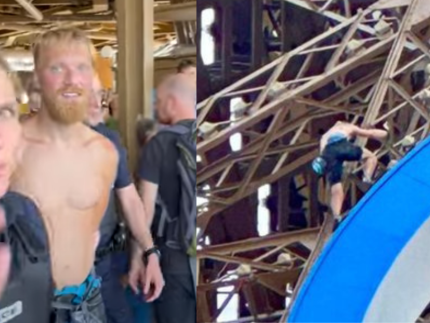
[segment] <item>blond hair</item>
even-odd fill
[[[85,32],[76,28],[62,28],[64,29],[51,30],[41,34],[38,36],[33,44],[32,50],[34,59],[35,66],[37,67],[39,63],[39,59],[42,51],[44,47],[58,46],[58,43],[72,44],[81,43],[87,46],[92,58],[93,65],[95,65],[96,50],[94,46],[89,38]]]

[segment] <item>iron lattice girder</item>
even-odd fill
[[[401,157],[400,142],[407,135],[412,135],[419,141],[429,133],[429,112],[421,100],[430,83],[417,90],[412,90],[408,85],[411,72],[430,62],[428,41],[430,34],[425,28],[430,16],[430,8],[425,7],[425,0],[382,0],[352,16],[331,11],[330,1],[284,0],[291,3],[298,3],[328,18],[331,23],[320,35],[291,51],[282,55],[271,63],[207,99],[198,105],[198,123],[199,127],[209,122],[214,132],[198,142],[197,153],[201,159],[197,175],[199,194],[209,202],[199,209],[198,224],[202,233],[212,217],[247,196],[256,192],[261,185],[275,182],[286,175],[307,174],[306,167],[318,152],[318,142],[313,129],[316,123],[334,115],[347,114],[356,122],[364,120],[367,125],[388,123],[391,135],[390,141],[376,152],[380,158],[390,152],[393,156]],[[236,287],[232,293],[239,291],[256,276],[262,273],[273,277],[277,271],[293,274],[298,267],[288,267],[269,262],[263,256],[256,259],[244,259],[239,253],[265,247],[272,255],[289,249],[284,241],[306,242],[304,238],[297,238],[303,231],[282,234],[286,240],[280,241],[276,235],[220,245],[203,247],[198,254],[199,259],[209,258],[235,265],[242,263],[254,268],[255,272],[250,275],[231,281],[222,278],[198,286],[199,297],[205,296],[207,291],[232,284]],[[313,251],[299,281],[296,276],[275,278],[278,286],[291,282],[296,286],[293,300],[312,263],[318,255],[329,235],[330,222],[325,222],[322,232],[319,227],[306,238],[314,241],[309,248]],[[231,122],[227,113],[219,123],[211,122],[211,113],[225,105],[226,99],[240,96],[246,93],[256,93],[256,98],[239,119]],[[219,150],[228,146],[230,136],[240,132],[245,140],[241,151]],[[372,13],[380,9],[385,21],[391,29],[383,35],[378,33]],[[276,82],[283,84],[284,88],[273,98],[265,99]],[[345,184],[352,191],[357,190],[354,177]],[[206,317],[214,318],[214,313],[206,313]],[[315,60],[322,64],[315,70]],[[352,192],[348,198],[356,202]],[[268,284],[267,288],[275,290],[273,285]],[[312,2],[320,7],[308,6]],[[275,239],[279,249],[272,244]],[[305,186],[313,184],[305,180]],[[355,166],[353,172],[361,169]],[[330,91],[323,92],[329,86]],[[359,141],[363,146],[367,142]]]
[[[217,108],[216,102],[222,99],[251,92],[259,93],[254,103],[245,116],[226,127],[229,120],[223,120],[218,126],[219,131],[208,138],[200,141],[197,146],[197,152],[202,160],[199,164],[197,180],[199,186],[209,185],[208,204],[199,212],[198,225],[204,229],[211,217],[234,203],[255,192],[264,184],[271,183],[288,174],[296,171],[311,161],[318,154],[318,145],[307,131],[310,121],[345,112],[352,114],[365,115],[366,123],[386,120],[401,109],[413,108],[427,120],[429,116],[425,107],[415,99],[421,94],[411,94],[395,81],[409,72],[414,68],[414,63],[404,67],[401,53],[394,55],[393,50],[404,52],[405,57],[414,57],[415,53],[423,51],[417,64],[426,58],[426,35],[420,34],[422,22],[429,18],[421,14],[417,20],[410,19],[405,24],[406,14],[400,21],[393,11],[383,12],[385,19],[392,22],[393,29],[392,34],[377,38],[373,36],[368,37],[357,30],[365,24],[365,18],[371,14],[372,9],[366,9],[353,17],[344,20],[336,26],[332,27],[308,42],[285,54],[266,66],[209,98],[198,105],[198,125],[205,123],[212,109]],[[266,97],[273,86],[300,55],[306,58],[299,72],[290,79],[282,79],[285,89],[274,99],[267,103]],[[241,133],[248,141],[239,152],[225,151],[223,156],[210,162],[207,157],[219,146],[228,144],[229,138],[236,133]],[[333,55],[321,72],[314,74],[310,69],[312,61],[322,51],[331,51]],[[383,92],[374,89],[392,88],[401,98],[401,103],[387,109],[387,98]],[[337,83],[335,93],[321,100],[316,99],[320,90],[333,83]],[[353,40],[365,43],[360,52],[347,55],[344,51]],[[250,88],[246,85],[258,80],[269,71],[273,71],[264,87]],[[232,180],[230,173],[239,164],[243,175],[239,180]],[[261,167],[268,159],[277,160],[270,171],[266,170],[262,171]],[[364,97],[362,104],[351,105],[348,100],[353,96]],[[351,79],[351,75],[361,68],[367,68],[368,72]],[[281,140],[288,136],[290,147],[286,147],[284,142],[280,147],[285,149],[277,149]],[[269,126],[257,129],[265,121]],[[345,37],[339,37],[343,31]],[[387,15],[392,12],[393,16]]]

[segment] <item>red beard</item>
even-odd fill
[[[69,87],[67,88],[63,88],[56,92],[54,96],[50,96],[46,95],[43,96],[44,106],[49,114],[53,120],[63,124],[69,125],[81,122],[85,120],[89,103],[89,97],[88,92],[83,89],[75,87]],[[75,93],[78,95],[75,97],[65,98],[62,93]]]

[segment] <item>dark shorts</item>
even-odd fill
[[[328,179],[330,184],[334,185],[342,181],[343,169],[343,163],[346,161],[360,161],[362,158],[363,152],[362,148],[352,143],[345,139],[332,143],[327,145],[324,150],[322,155],[327,162],[328,168],[327,166]]]

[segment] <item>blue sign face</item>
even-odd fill
[[[314,265],[304,283],[291,309],[287,322],[415,322],[428,303],[430,296],[430,289],[425,287],[430,285],[430,254],[428,250],[430,243],[430,138],[413,150],[379,181],[371,189],[350,213],[348,217],[335,232]]]

